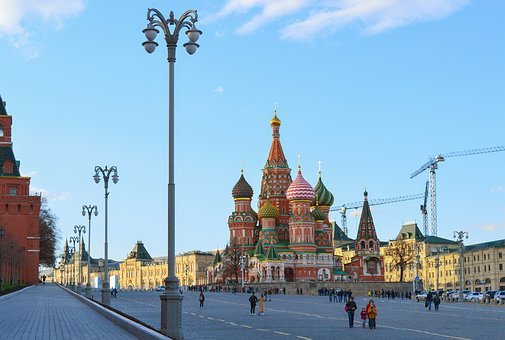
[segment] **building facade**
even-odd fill
[[[38,283],[38,276],[40,245],[40,214],[41,196],[30,195],[30,177],[20,175],[20,162],[14,157],[12,138],[12,116],[8,115],[6,109],[6,104],[0,96],[0,228],[2,232],[0,248],[0,257],[3,283],[14,284],[22,283],[33,284]]]

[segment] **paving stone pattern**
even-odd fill
[[[133,336],[97,313],[91,308],[57,286],[49,284],[30,287],[19,293],[0,302],[0,339],[124,339],[136,339]]]

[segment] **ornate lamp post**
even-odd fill
[[[108,277],[108,237],[107,239],[108,231],[108,194],[109,196],[108,188],[108,184],[111,173],[112,175],[112,180],[115,185],[119,180],[117,172],[117,167],[115,166],[110,167],[110,170],[106,165],[104,169],[99,166],[95,166],[95,174],[93,177],[97,185],[100,181],[100,174],[102,174],[104,180],[105,200],[105,234],[104,255],[105,259],[104,270],[104,279],[102,284],[101,295],[101,303],[110,306],[110,295]]]
[[[78,280],[77,292],[80,293],[81,291],[81,270],[82,250],[82,246],[83,246],[81,242],[81,233],[86,233],[86,227],[83,225],[75,225],[74,228],[74,233],[78,233],[79,237],[79,250],[78,275]]]
[[[75,245],[76,243],[79,244],[80,240],[77,236],[74,236],[69,238],[70,242],[72,245],[72,290],[76,291],[75,290],[75,256],[76,250]]]
[[[10,285],[12,288],[13,284],[13,249],[14,245],[12,240],[10,243],[10,277]]]
[[[88,247],[87,268],[87,282],[85,290],[85,296],[89,298],[91,298],[91,293],[90,272],[90,253],[91,249],[90,245],[91,223],[91,217],[94,211],[94,215],[97,216],[98,214],[97,207],[95,204],[94,206],[90,205],[86,206],[87,205],[83,205],[82,210],[82,215],[84,216],[88,215]]]
[[[175,274],[175,194],[174,171],[174,64],[176,60],[176,47],[181,29],[186,29],[186,34],[190,40],[183,45],[190,55],[194,54],[199,46],[196,42],[202,33],[201,31],[197,29],[195,24],[198,20],[198,15],[196,10],[189,10],[183,13],[179,19],[175,19],[173,11],[171,11],[167,20],[159,10],[150,8],[147,12],[148,26],[143,32],[148,40],[142,44],[148,53],[152,53],[158,45],[154,40],[159,31],[156,27],[160,27],[163,31],[168,51],[169,75],[169,139],[168,166],[169,170],[168,181],[168,275],[165,281],[166,291],[160,296],[161,302],[161,332],[169,337],[177,339],[182,339],[183,335],[181,323],[182,315],[182,295],[178,289],[179,282]],[[174,27],[171,33],[170,26]]]
[[[452,236],[456,239],[459,244],[459,294],[458,301],[461,302],[463,301],[463,254],[462,256],[463,248],[463,239],[468,239],[468,232],[464,231],[454,231]]]
[[[1,227],[0,230],[0,291],[4,290],[3,289],[3,239],[4,231]]]
[[[435,266],[437,271],[436,274],[436,279],[435,290],[438,291],[439,289],[439,283],[440,265],[440,252],[443,251],[447,250],[447,247],[443,246],[441,247],[436,247],[435,249],[437,253],[436,261]]]

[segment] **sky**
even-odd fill
[[[92,219],[91,256],[104,256],[104,187],[93,182],[94,166],[118,166],[119,183],[110,185],[109,208],[109,258],[123,260],[139,239],[153,257],[167,254],[168,112],[168,75],[167,52],[160,34],[156,39],[160,46],[153,54],[147,54],[142,46],[147,7],[155,7],[167,16],[171,9],[178,18],[186,9],[198,9],[198,28],[203,31],[198,51],[190,57],[182,46],[187,38],[181,33],[175,68],[175,116],[176,252],[224,247],[229,237],[227,220],[234,208],[231,191],[242,170],[255,192],[252,206],[256,209],[262,170],[272,141],[269,123],[275,106],[281,122],[281,141],[294,178],[299,156],[304,177],[315,186],[319,162],[323,181],[335,197],[335,205],[362,200],[365,188],[372,199],[423,193],[427,171],[412,179],[408,177],[432,156],[448,152],[504,145],[505,114],[505,4],[501,1],[435,0],[215,0],[192,1],[0,0],[0,93],[12,118],[14,151],[24,175],[31,176],[31,191],[47,197],[49,207],[57,216],[63,238],[73,236],[73,226],[89,222],[81,214],[82,204],[96,204],[100,214]],[[469,231],[468,244],[505,238],[505,152],[451,158],[440,164],[437,173],[438,236],[451,239],[455,230]],[[422,229],[421,200],[372,207],[376,230],[381,241],[394,238],[405,221],[416,220]],[[360,210],[347,213],[350,237],[355,237]],[[339,213],[330,216],[340,222]]]

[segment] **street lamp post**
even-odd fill
[[[168,272],[165,282],[166,290],[160,297],[161,303],[161,333],[176,339],[182,339],[183,335],[181,322],[182,316],[182,295],[178,289],[179,282],[175,274],[175,194],[174,171],[174,66],[176,59],[176,49],[180,31],[185,28],[189,41],[183,45],[191,56],[199,46],[196,42],[202,33],[195,25],[198,20],[197,10],[188,10],[177,20],[171,10],[167,20],[158,9],[150,8],[147,12],[148,26],[143,32],[148,40],[142,44],[148,53],[152,53],[158,45],[154,40],[159,31],[156,27],[160,27],[163,31],[168,51],[169,75],[169,118],[168,183]],[[170,26],[174,26],[171,33]]]
[[[79,244],[80,240],[77,236],[74,236],[69,238],[70,242],[72,245],[72,290],[76,291],[75,286],[75,257],[76,249],[75,245],[76,243]]]
[[[97,206],[95,205],[87,205],[89,206],[83,205],[82,210],[82,215],[84,216],[88,215],[88,247],[87,268],[87,281],[85,291],[85,296],[89,298],[91,298],[91,292],[90,271],[90,253],[91,249],[90,245],[91,223],[91,217],[94,212],[95,217],[96,216],[98,215]]]
[[[81,270],[82,250],[81,233],[86,233],[86,227],[83,225],[75,225],[74,228],[74,233],[78,233],[79,237],[79,252],[78,257],[79,255],[78,266],[78,279],[77,292],[81,294]]]
[[[463,301],[463,259],[462,255],[463,249],[463,239],[468,239],[468,232],[464,231],[454,231],[452,236],[456,239],[459,244],[459,294],[458,301],[461,302]]]
[[[3,239],[4,231],[1,227],[0,230],[0,291],[4,290],[3,289]]]
[[[439,290],[439,286],[440,262],[440,252],[445,250],[448,248],[444,246],[441,247],[437,247],[435,248],[437,253],[436,262],[435,266],[437,271],[436,272],[436,285],[435,289],[438,291]]]
[[[97,185],[100,181],[100,172],[104,180],[105,200],[105,231],[104,254],[105,259],[104,268],[104,279],[102,284],[101,295],[101,302],[105,305],[110,306],[110,296],[108,276],[108,210],[108,184],[111,173],[112,175],[112,180],[115,185],[119,179],[117,172],[117,167],[113,166],[109,168],[106,165],[104,169],[99,166],[95,166],[95,174],[93,177]]]

